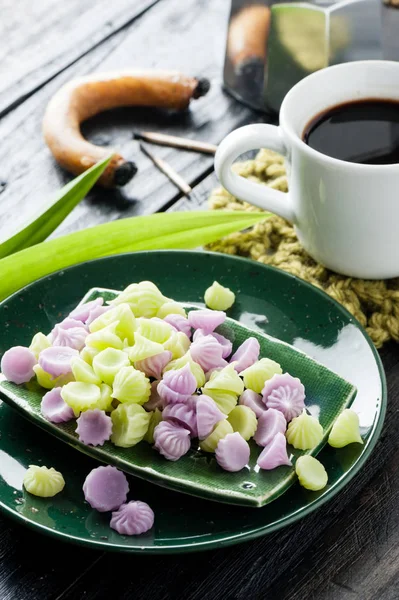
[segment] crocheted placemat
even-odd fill
[[[366,329],[377,349],[391,339],[399,341],[399,278],[387,280],[369,281],[346,277],[332,272],[316,262],[307,254],[298,241],[293,227],[283,219],[273,215],[247,231],[232,234],[206,247],[213,251],[248,257],[255,260],[281,269],[299,277],[323,290],[350,311]],[[234,169],[242,176],[275,189],[286,192],[288,188],[283,157],[270,150],[261,150],[255,159],[235,164]],[[209,201],[209,208],[217,210],[224,209],[263,212],[258,208],[238,200],[221,187],[212,191]]]

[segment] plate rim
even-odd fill
[[[211,256],[254,265],[266,271],[270,270],[297,282],[331,303],[348,319],[359,329],[370,348],[377,367],[381,383],[381,399],[378,417],[373,427],[367,446],[351,469],[340,477],[331,489],[317,498],[309,505],[301,508],[271,524],[226,536],[220,539],[207,541],[199,541],[194,544],[184,544],[161,546],[128,546],[113,544],[99,540],[84,539],[70,534],[61,532],[30,520],[25,516],[12,510],[0,500],[0,511],[18,522],[23,522],[31,529],[62,540],[82,546],[116,552],[144,554],[177,554],[183,552],[194,552],[208,549],[225,547],[246,541],[253,540],[268,534],[273,533],[295,522],[316,511],[338,494],[357,474],[369,458],[377,443],[383,427],[387,408],[387,383],[383,365],[377,350],[366,331],[357,319],[343,306],[321,289],[290,273],[284,271],[273,266],[258,262],[244,257],[200,250],[163,249],[134,252],[128,252],[115,254],[77,263],[69,267],[52,272],[21,288],[0,302],[0,308],[16,296],[47,279],[81,267],[86,264],[111,260],[123,256],[139,257],[157,254],[179,254],[190,255],[205,254]],[[255,510],[249,506],[247,510]]]

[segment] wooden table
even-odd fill
[[[154,146],[154,152],[169,161],[194,188],[193,198],[182,200],[175,187],[140,153],[131,133],[136,129],[158,130],[218,143],[231,129],[263,118],[239,104],[221,90],[221,76],[229,2],[224,0],[70,0],[63,2],[55,0],[0,0],[0,234],[39,208],[70,177],[56,167],[41,137],[41,119],[48,99],[65,82],[75,75],[127,66],[175,68],[212,79],[212,92],[195,104],[189,113],[166,117],[162,112],[144,109],[120,110],[93,120],[84,126],[85,135],[101,144],[113,144],[138,163],[140,173],[120,192],[93,191],[57,231],[56,235],[114,219],[170,209],[191,209],[203,205],[216,181],[211,157]],[[326,507],[277,534],[239,546],[192,555],[153,557],[105,554],[59,543],[28,530],[0,516],[0,600],[65,600],[105,598],[116,600],[212,599],[367,600],[393,600],[399,598],[399,456],[397,445],[399,422],[399,352],[393,343],[381,352],[388,379],[389,406],[384,433],[362,472]],[[398,41],[399,10],[386,9],[386,39],[390,44],[385,56],[399,58]]]

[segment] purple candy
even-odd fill
[[[158,386],[157,390],[162,399],[168,404],[185,403],[195,391],[197,386],[197,383],[195,378],[191,371],[189,364],[185,364],[181,369],[167,371]]]
[[[153,527],[154,521],[154,513],[147,503],[139,501],[131,501],[130,503],[124,504],[115,512],[113,512],[110,523],[110,527],[117,531],[119,534],[126,535],[139,535],[145,533]]]
[[[48,373],[55,378],[61,375],[71,373],[71,361],[73,357],[79,357],[79,352],[75,349],[65,346],[52,346],[41,351],[38,360],[39,364],[46,373]]]
[[[226,315],[223,311],[215,311],[207,309],[201,309],[199,310],[193,310],[189,312],[188,317],[188,321],[191,327],[195,329],[202,329],[205,335],[206,335],[212,332],[220,325],[225,321]]]
[[[265,447],[273,440],[277,433],[285,433],[287,425],[286,420],[282,412],[272,408],[270,408],[263,412],[263,413],[259,418],[256,433],[255,431],[254,439],[259,446]]]
[[[191,327],[188,321],[188,319],[178,314],[168,314],[163,320],[172,326],[177,330],[185,333],[190,339],[191,335]]]
[[[255,414],[257,418],[260,418],[262,414],[266,411],[266,407],[262,399],[262,395],[258,394],[252,390],[246,389],[240,397],[238,402],[240,405],[244,405],[252,409]]]
[[[163,420],[167,420],[176,422],[186,428],[190,430],[192,437],[197,437],[198,434],[197,430],[196,403],[189,399],[186,403],[172,404],[167,406],[163,411],[162,416]]]
[[[90,311],[87,319],[84,323],[88,326],[95,320],[99,317],[113,308],[112,306],[105,306],[97,305],[99,306],[94,306]]]
[[[287,454],[285,434],[278,432],[268,446],[264,448],[258,458],[257,463],[260,468],[266,470],[271,470],[277,467],[285,465],[288,466],[293,466]]]
[[[146,377],[152,377],[156,379],[161,379],[163,370],[166,366],[172,359],[172,353],[169,351],[165,351],[158,354],[134,363],[135,368],[145,373]]]
[[[249,445],[238,432],[234,432],[227,435],[219,441],[215,452],[215,456],[218,463],[225,471],[236,472],[244,468],[248,463],[250,456],[250,449]]]
[[[85,500],[89,503],[91,507],[101,512],[105,512],[118,509],[122,504],[126,502],[129,485],[124,473],[115,467],[109,466],[101,466],[92,470],[86,478],[83,485],[83,489]]]
[[[69,314],[69,317],[78,321],[85,323],[89,317],[90,312],[94,307],[98,306],[102,306],[104,301],[102,297],[99,297],[94,300],[78,306]]]
[[[208,334],[215,338],[217,342],[218,341],[222,348],[222,358],[227,358],[231,354],[232,350],[232,342],[225,337],[217,333],[213,332],[213,333]],[[195,341],[202,337],[206,335],[202,329],[199,329],[194,332],[193,341]]]
[[[33,353],[26,347],[20,346],[15,346],[5,352],[1,360],[1,370],[6,379],[11,382],[18,384],[26,383],[35,375],[33,368],[37,363],[37,360]]]
[[[206,438],[212,431],[215,425],[220,421],[226,418],[226,415],[221,412],[212,398],[206,395],[202,395],[197,398],[196,405],[197,427],[198,438],[201,440]]]
[[[105,411],[98,409],[84,411],[77,420],[77,427],[75,431],[78,435],[80,441],[87,445],[98,446],[102,446],[104,442],[110,439],[112,431],[112,421],[110,417],[106,415]]]
[[[273,408],[282,412],[288,422],[301,414],[305,406],[304,402],[305,396],[305,390],[303,385],[299,379],[293,377],[287,373],[283,374],[275,374],[271,379],[266,381],[262,391],[263,401],[268,408]]]
[[[250,337],[243,342],[239,347],[231,358],[230,363],[234,363],[234,369],[239,373],[251,366],[258,360],[260,351],[260,345],[257,339],[253,337]]]
[[[72,409],[61,397],[61,387],[56,387],[45,394],[42,399],[41,404],[41,413],[47,420],[53,423],[57,423],[66,422],[74,418],[74,413]]]
[[[79,321],[68,317],[54,327],[50,334],[50,339],[53,346],[67,346],[80,351],[84,346],[86,338],[88,334],[87,328]]]
[[[193,342],[190,348],[190,352],[192,359],[200,365],[205,372],[215,368],[226,366],[227,362],[222,358],[223,352],[223,348],[215,338],[211,335],[206,335]]]
[[[162,421],[154,428],[154,448],[167,459],[172,461],[176,461],[186,454],[190,448],[191,443],[189,430],[174,422],[170,421]]]
[[[166,406],[165,402],[160,396],[157,389],[160,382],[158,380],[151,383],[151,391],[149,400],[143,405],[144,409],[150,412],[157,408],[161,410]]]

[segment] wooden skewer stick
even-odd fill
[[[166,134],[152,132],[140,131],[134,133],[134,139],[140,139],[155,144],[172,147],[214,155],[218,146],[208,143]]]
[[[156,167],[168,177],[170,181],[176,185],[181,192],[187,196],[192,192],[192,188],[185,181],[169,164],[162,159],[153,155],[144,145],[140,143],[139,146],[143,153],[153,162]]]

